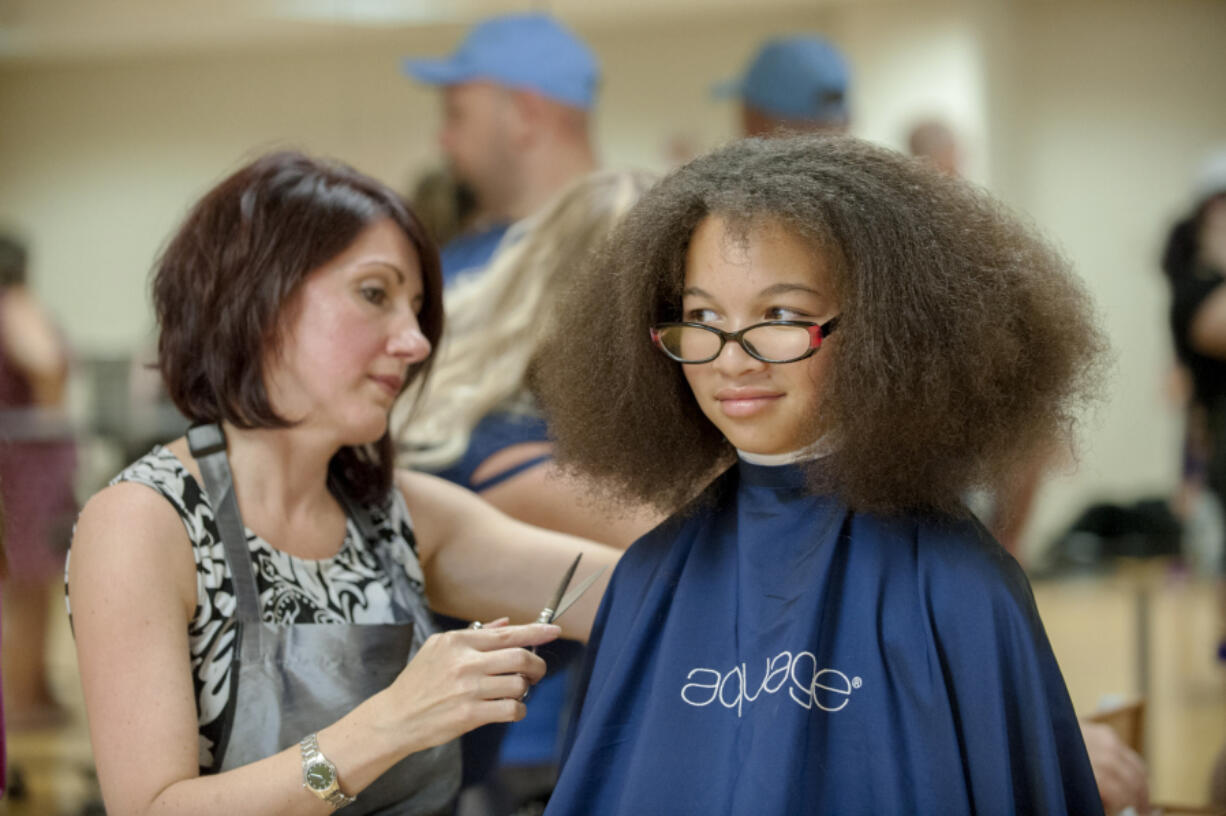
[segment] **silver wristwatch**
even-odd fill
[[[340,788],[335,765],[320,752],[316,734],[312,733],[302,739],[300,745],[303,767],[303,787],[331,805],[335,810],[353,803],[357,799],[343,793]]]

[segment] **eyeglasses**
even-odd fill
[[[820,348],[824,339],[836,329],[838,321],[837,316],[821,324],[805,321],[769,321],[752,325],[735,332],[726,332],[709,325],[693,322],[673,322],[657,324],[650,331],[652,341],[662,352],[675,361],[690,364],[706,363],[716,359],[728,341],[738,343],[752,358],[769,363],[785,363],[798,361],[811,356]]]

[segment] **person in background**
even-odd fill
[[[0,677],[0,798],[2,798],[7,788],[7,770],[6,736],[2,682],[2,677]],[[7,558],[5,547],[5,514],[2,492],[0,492],[0,587],[8,575]],[[0,635],[0,649],[3,645],[2,634]],[[2,625],[0,625],[0,632],[2,632]]]
[[[561,465],[600,475],[606,490],[674,514],[632,545],[619,562],[591,634],[584,695],[548,816],[653,813],[856,814],[1101,813],[1102,806],[1072,705],[1021,568],[966,509],[961,497],[968,485],[992,482],[1021,449],[1070,432],[1070,420],[1098,391],[1105,343],[1082,285],[1058,253],[979,189],[898,154],[849,137],[808,135],[739,141],[689,163],[645,194],[557,307],[554,333],[535,375]],[[695,499],[691,491],[717,465],[727,469]]]
[[[619,551],[514,521],[471,493],[435,477],[395,470],[387,416],[403,390],[427,373],[444,321],[437,251],[414,216],[390,188],[343,165],[286,151],[259,157],[218,184],[195,205],[158,260],[152,291],[159,325],[158,363],[171,398],[193,426],[186,435],[141,457],[89,501],[79,517],[69,562],[68,599],[98,776],[108,813],[322,814],[344,805],[347,813],[451,813],[460,779],[458,735],[477,726],[523,718],[527,689],[546,671],[543,659],[528,650],[560,635],[585,640],[603,584],[597,584],[555,625],[506,625],[535,619],[577,553],[584,555],[583,572],[616,562]],[[437,635],[427,613],[427,601],[438,609],[488,625]]]
[[[592,142],[590,115],[595,104],[600,76],[598,63],[587,45],[553,17],[539,12],[492,17],[474,26],[451,56],[440,59],[407,58],[403,64],[404,71],[416,80],[442,89],[444,122],[439,140],[453,175],[475,196],[476,212],[471,229],[445,245],[441,253],[444,282],[449,284],[465,271],[484,267],[511,224],[532,214],[574,180],[598,166]]]
[[[716,96],[739,99],[742,133],[746,136],[766,136],[778,132],[813,132],[844,133],[849,129],[850,117],[848,98],[850,71],[846,57],[826,39],[808,35],[793,35],[771,39],[761,46],[740,78],[720,83],[715,89]]]
[[[1192,437],[1204,441],[1196,455],[1203,482],[1222,506],[1226,506],[1226,286],[1222,286],[1226,273],[1226,149],[1209,156],[1200,169],[1196,180],[1191,209],[1170,230],[1161,263],[1172,292],[1169,318],[1177,359],[1190,375],[1192,390],[1189,424]]]
[[[468,230],[476,212],[476,203],[470,189],[456,180],[450,169],[439,167],[427,171],[417,178],[408,197],[409,202],[434,242],[438,245],[444,245]]]
[[[66,714],[51,692],[46,660],[52,589],[62,579],[69,529],[76,510],[73,486],[76,461],[75,443],[64,409],[70,355],[63,338],[27,283],[27,250],[17,239],[0,235],[0,492],[8,509],[9,571],[2,584],[4,612],[3,670],[8,728],[15,730],[53,726],[63,722]]]
[[[1226,507],[1226,286],[1222,285],[1226,278],[1226,147],[1220,147],[1203,160],[1194,180],[1191,208],[1170,230],[1161,263],[1172,292],[1169,320],[1177,359],[1187,372],[1192,392],[1186,414],[1185,481],[1192,485],[1195,498],[1185,496],[1186,513],[1195,501],[1214,500],[1220,509]],[[1210,566],[1218,575],[1220,616],[1218,659],[1226,662],[1226,558],[1219,542],[1219,563]],[[1210,785],[1213,804],[1226,805],[1226,744],[1222,745]],[[1207,497],[1198,488],[1207,489]]]
[[[427,389],[414,404],[413,416],[400,436],[402,464],[426,470],[472,490],[510,516],[543,527],[595,540],[623,549],[662,517],[645,507],[601,505],[584,480],[560,472],[552,461],[548,430],[533,393],[531,370],[534,361],[554,351],[544,340],[551,326],[555,301],[584,262],[655,179],[647,173],[599,171],[579,179],[537,213],[520,223],[521,237],[500,249],[482,274],[458,281],[446,294],[448,323]],[[561,643],[548,646],[550,671],[534,691],[528,716],[501,735],[498,725],[480,729],[464,737],[469,780],[489,779],[483,790],[464,794],[466,806],[480,798],[486,811],[500,814],[544,804],[556,776],[559,739],[574,673],[568,669],[582,653],[575,643]],[[498,771],[485,771],[498,757]]]
[[[916,123],[907,133],[907,147],[910,155],[924,159],[930,162],[938,169],[950,175],[961,175],[961,152],[957,139],[952,130],[944,121],[932,117]]]
[[[496,254],[483,275],[456,283],[446,294],[448,322],[428,386],[413,403],[412,414],[398,434],[403,464],[437,473],[476,492],[507,513],[528,522],[625,547],[642,531],[643,518],[588,503],[589,487],[563,478],[552,463],[547,432],[533,392],[531,372],[534,362],[553,351],[544,343],[553,321],[554,304],[575,273],[655,179],[643,172],[598,171],[574,182],[542,210],[522,223],[522,236]]]

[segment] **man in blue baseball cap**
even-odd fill
[[[768,40],[759,50],[741,77],[715,86],[717,96],[739,98],[742,106],[742,126],[745,136],[758,136],[780,131],[846,131],[849,123],[847,95],[850,78],[848,64],[842,53],[827,41],[816,36],[795,35]]]
[[[442,88],[445,118],[439,141],[455,178],[474,193],[481,225],[444,246],[442,258],[445,281],[464,271],[485,266],[510,224],[531,214],[573,180],[597,168],[591,139],[589,116],[595,102],[600,77],[598,64],[592,52],[578,37],[552,17],[541,12],[496,16],[474,26],[450,56],[437,59],[407,59],[403,65],[405,73],[421,82]]]

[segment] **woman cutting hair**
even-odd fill
[[[159,365],[170,395],[196,428],[130,465],[83,509],[70,555],[69,597],[99,779],[109,813],[308,814],[352,805],[351,813],[449,813],[461,774],[455,737],[481,724],[522,719],[525,693],[546,666],[530,649],[559,635],[585,639],[599,594],[597,586],[556,625],[504,625],[434,635],[425,604],[470,619],[533,620],[576,553],[585,552],[585,567],[613,563],[614,551],[512,520],[467,492],[432,477],[393,471],[387,414],[408,383],[425,376],[444,323],[437,253],[415,218],[390,189],[344,166],[286,152],[259,158],[220,183],[194,207],[159,259],[152,290],[159,323]]]

